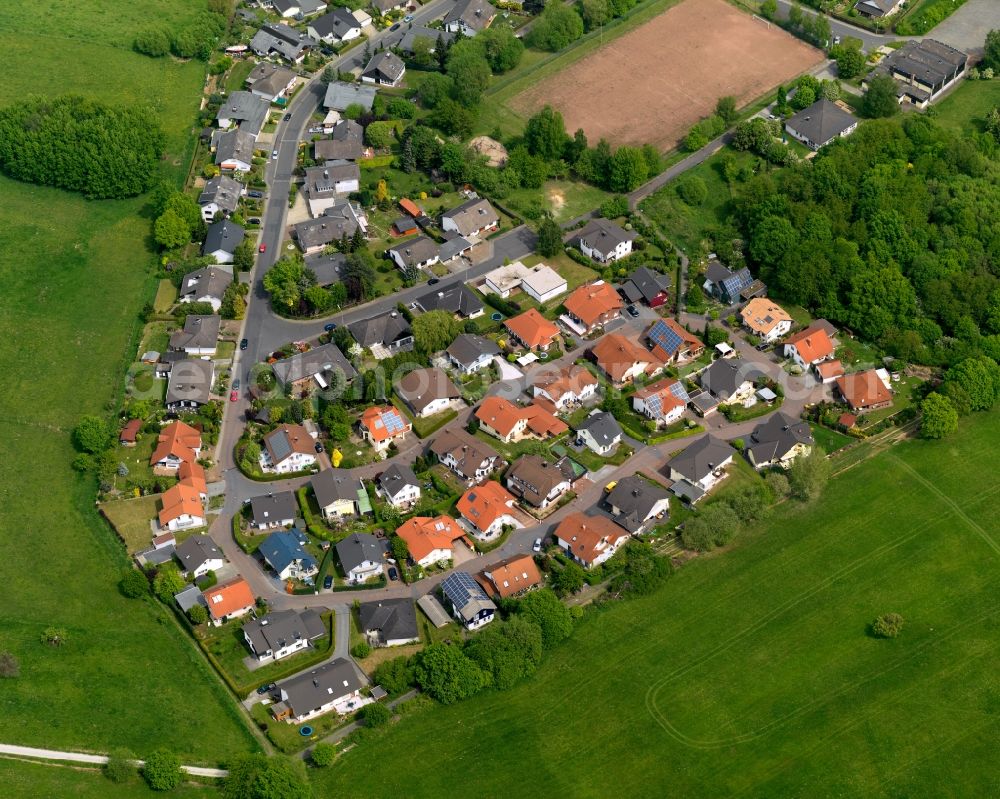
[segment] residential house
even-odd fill
[[[314,142],[314,160],[324,162],[334,160],[357,160],[365,155],[366,149],[363,140],[364,127],[355,121],[347,119],[342,119],[332,126],[329,139],[321,139]]]
[[[317,217],[344,200],[345,195],[359,191],[360,169],[357,163],[344,160],[335,160],[320,166],[305,169],[304,190],[311,216]]]
[[[316,447],[316,437],[300,424],[282,424],[264,436],[259,462],[262,470],[267,473],[286,474],[308,470],[317,464]]]
[[[445,352],[449,362],[462,374],[468,375],[489,367],[495,357],[500,354],[499,348],[492,340],[476,335],[463,333],[458,335]]]
[[[416,42],[420,39],[424,39],[428,44],[428,52],[435,53],[439,40],[445,47],[454,40],[455,35],[449,32],[416,24],[408,26],[397,48],[404,54],[410,56],[414,55]]]
[[[267,23],[260,28],[250,41],[250,49],[259,56],[266,57],[274,54],[292,63],[300,63],[305,57],[306,52],[318,43],[304,32],[300,32],[283,23]]]
[[[485,568],[477,580],[486,590],[501,599],[511,598],[523,594],[544,583],[537,565],[531,556],[525,554],[507,558]]]
[[[428,417],[452,408],[461,403],[461,392],[442,369],[435,367],[416,369],[409,372],[395,383],[394,387],[397,395],[418,418]]]
[[[500,483],[492,480],[487,480],[480,485],[469,488],[459,499],[456,506],[462,518],[472,527],[474,536],[482,540],[490,540],[499,536],[505,526],[519,528],[523,526],[514,514],[513,507],[515,499]]]
[[[401,82],[405,73],[405,65],[399,57],[389,50],[383,50],[372,57],[361,73],[361,82],[366,83],[394,87],[398,86]]]
[[[191,357],[209,357],[215,354],[221,326],[221,317],[217,315],[206,315],[188,314],[185,318],[183,328],[171,334],[168,345],[171,351],[182,352]]]
[[[871,19],[881,19],[896,13],[904,4],[906,0],[861,0],[855,4],[854,9],[862,16]]]
[[[590,569],[603,563],[612,557],[631,537],[629,533],[624,531],[608,518],[603,516],[588,516],[581,512],[573,512],[564,518],[556,528],[555,537],[557,545],[565,551],[568,556],[586,569]]]
[[[202,248],[202,254],[209,257],[213,257],[219,264],[232,264],[235,251],[245,237],[245,231],[243,227],[227,219],[223,219],[210,225],[207,230],[205,239]]]
[[[751,464],[757,469],[779,466],[786,469],[798,456],[810,453],[814,441],[809,424],[793,417],[783,411],[779,411],[755,427],[745,448],[744,453]]]
[[[245,186],[227,175],[220,175],[206,181],[198,199],[204,221],[208,223],[213,221],[217,215],[222,214],[227,216],[237,209],[240,198]]]
[[[325,287],[340,281],[340,276],[347,259],[343,253],[337,252],[327,254],[322,251],[318,253],[308,254],[304,257],[304,263],[316,276],[317,285]]]
[[[367,237],[368,221],[361,207],[347,200],[336,199],[319,217],[301,222],[294,226],[295,237],[304,254],[313,254],[321,252],[326,246],[338,243],[345,239],[352,239],[360,228],[363,236]]]
[[[499,227],[500,217],[487,199],[478,197],[474,197],[441,215],[441,229],[446,232],[452,231],[466,238],[475,237],[495,230]]]
[[[817,379],[824,384],[828,384],[845,375],[845,371],[841,360],[836,360],[823,361],[812,365],[813,371]]]
[[[900,102],[908,102],[922,110],[965,76],[970,56],[963,52],[931,38],[909,40],[883,59],[862,83],[862,88],[867,89],[867,81],[875,76],[888,75],[897,80],[897,92]]]
[[[143,420],[137,418],[135,419],[130,419],[123,427],[119,435],[119,442],[122,446],[130,448],[136,446],[138,436],[142,428]]]
[[[376,492],[392,506],[401,509],[408,509],[417,503],[421,496],[421,483],[410,466],[405,464],[393,463],[375,479]]]
[[[482,316],[485,310],[483,302],[464,283],[458,283],[445,288],[438,288],[419,297],[414,303],[417,308],[425,312],[437,310],[443,310],[466,319],[473,319]]]
[[[727,305],[732,305],[766,294],[766,286],[762,283],[753,279],[748,268],[744,267],[734,272],[713,257],[709,262],[706,271],[706,279],[703,284],[704,291],[717,300]]]
[[[436,435],[430,444],[429,450],[440,462],[470,485],[483,481],[497,468],[501,460],[499,455],[481,440],[470,435],[460,428],[443,430]]]
[[[367,533],[354,533],[339,542],[335,546],[337,556],[348,583],[354,585],[361,584],[384,573],[385,546],[374,535]]]
[[[585,367],[573,364],[555,369],[541,368],[532,378],[533,397],[542,397],[551,402],[557,410],[562,411],[584,403],[595,397],[599,383],[596,377]]]
[[[376,647],[386,647],[399,646],[419,642],[419,633],[414,602],[408,598],[400,599],[385,599],[362,603],[358,610],[360,628],[370,645]]]
[[[295,495],[291,490],[253,497],[250,501],[251,509],[251,522],[253,527],[258,530],[264,530],[292,526],[299,511]]]
[[[196,410],[209,402],[214,378],[214,366],[212,361],[198,358],[178,361],[171,365],[165,399],[165,408],[174,414],[183,410]]]
[[[383,16],[394,10],[400,10],[406,7],[406,0],[370,0],[369,5]]]
[[[362,703],[360,692],[363,684],[353,664],[344,658],[336,658],[307,672],[301,673],[279,684],[278,689],[279,701],[269,706],[275,719],[298,724],[333,710],[343,714],[356,710]]]
[[[860,413],[888,407],[892,405],[892,395],[891,386],[888,374],[885,369],[871,369],[863,372],[848,374],[836,380],[836,392],[845,403],[856,413]]]
[[[295,527],[289,530],[283,530],[271,533],[261,543],[258,550],[264,561],[276,574],[280,580],[295,579],[308,582],[318,573],[318,564],[305,548],[308,538]]]
[[[456,619],[468,630],[478,629],[492,621],[497,611],[497,607],[482,588],[468,572],[456,571],[448,575],[441,584],[441,591],[445,605]]]
[[[211,538],[206,535],[196,534],[189,537],[175,548],[175,556],[180,564],[182,573],[194,579],[201,577],[211,571],[216,571],[222,568],[225,562],[222,552]]]
[[[517,497],[536,508],[544,509],[556,502],[570,489],[575,476],[566,457],[552,463],[535,454],[525,454],[515,461],[505,476],[507,488]]]
[[[669,476],[673,483],[670,489],[677,496],[693,504],[699,500],[709,491],[726,477],[725,469],[732,461],[735,450],[727,443],[711,435],[706,435],[693,443],[669,461]]]
[[[268,118],[270,102],[255,95],[250,92],[240,90],[232,92],[221,104],[216,115],[216,122],[220,129],[227,130],[237,124],[242,131],[253,135],[256,139]]]
[[[220,309],[224,294],[229,285],[233,282],[233,273],[231,267],[224,265],[216,265],[201,268],[184,276],[181,283],[179,301],[183,303],[198,302],[209,303],[217,314]],[[215,342],[213,342],[212,350],[213,354],[215,350]]]
[[[202,527],[206,526],[206,520],[202,497],[197,489],[190,484],[178,483],[167,489],[161,496],[162,509],[158,512],[158,519],[161,530],[167,530],[174,532],[191,528]]]
[[[533,299],[543,304],[566,292],[568,283],[552,268],[541,263],[533,267],[527,267],[520,260],[510,264],[501,266],[485,274],[481,290],[485,293],[492,293],[502,298],[507,298],[515,291],[519,289]]]
[[[622,428],[612,414],[604,411],[594,411],[582,422],[577,426],[577,444],[586,446],[595,453],[602,456],[606,456],[612,453],[621,441],[623,434]]]
[[[322,12],[327,8],[327,4],[321,0],[268,0],[267,4],[271,6],[276,13],[283,17],[290,18],[301,18]]]
[[[379,358],[379,353],[384,353],[381,357],[387,357],[395,353],[413,350],[414,341],[410,325],[404,317],[395,310],[380,315],[348,324],[347,328],[358,345],[363,348],[372,350],[374,357]]]
[[[591,221],[574,235],[573,240],[585,256],[601,263],[608,263],[625,257],[632,252],[633,243],[638,235],[632,231],[627,231],[615,223],[602,218],[598,218]]]
[[[370,502],[365,488],[361,480],[340,469],[326,469],[312,476],[310,482],[317,504],[324,519],[331,521],[355,516],[370,511]]]
[[[669,493],[666,488],[636,474],[617,481],[613,489],[605,496],[605,503],[615,522],[632,534],[640,534],[657,521],[665,518],[669,512]]]
[[[600,338],[590,351],[590,355],[597,365],[616,386],[632,383],[636,378],[653,376],[663,369],[664,364],[655,353],[648,351],[635,342],[618,333],[610,333]]]
[[[665,378],[637,390],[632,396],[632,408],[660,425],[670,425],[680,420],[690,399],[684,386],[679,380],[672,378]]]
[[[193,463],[199,458],[202,444],[200,431],[180,421],[174,421],[161,429],[158,436],[158,440],[150,459],[150,464],[153,468],[154,474],[172,474],[176,473],[180,465],[185,462]]]
[[[803,143],[812,150],[817,150],[836,139],[846,137],[855,131],[858,125],[858,119],[839,105],[824,98],[819,100],[785,120],[785,130],[789,135]]]
[[[530,435],[543,439],[559,436],[568,431],[568,426],[554,415],[555,408],[545,408],[542,404],[544,400],[536,400],[526,407],[520,407],[501,397],[495,396],[486,396],[474,415],[483,431],[507,443],[519,440]]]
[[[255,146],[255,136],[245,131],[238,129],[223,132],[213,138],[215,145],[215,154],[214,163],[224,172],[239,172],[246,173],[251,170]]]
[[[579,286],[562,302],[567,312],[562,318],[570,328],[581,335],[588,335],[603,327],[613,320],[620,319],[624,304],[620,295],[609,283],[601,280]]]
[[[644,336],[652,351],[658,358],[666,363],[682,363],[700,357],[704,351],[704,342],[671,318],[663,318],[656,321],[646,332]]]
[[[386,250],[387,255],[404,273],[410,270],[418,270],[434,264],[439,261],[438,245],[431,239],[422,235],[416,238],[408,240]]]
[[[256,602],[252,589],[245,579],[241,577],[237,577],[206,590],[203,595],[204,603],[207,608],[210,619],[214,626],[218,626],[232,619],[241,617],[253,612]]]
[[[342,112],[352,105],[360,105],[367,110],[371,110],[377,90],[374,86],[362,84],[354,84],[335,81],[327,85],[326,92],[323,103],[324,107],[332,111]]]
[[[832,357],[834,353],[834,347],[825,320],[819,320],[803,330],[796,333],[783,342],[783,353],[786,358],[790,357],[801,369],[806,370],[813,364],[817,364]]]
[[[444,18],[445,30],[452,33],[459,33],[472,38],[479,32],[486,29],[496,17],[498,11],[486,0],[460,0]]]
[[[275,611],[246,623],[242,629],[244,639],[255,659],[261,664],[279,660],[309,647],[312,642],[325,636],[327,632],[323,619],[314,609]]]
[[[274,64],[270,62],[262,61],[257,64],[247,77],[246,82],[251,94],[271,102],[290,97],[298,78],[297,73],[288,67]]]
[[[757,297],[749,301],[740,312],[740,319],[745,328],[763,343],[771,343],[784,336],[789,332],[793,323],[792,317],[774,302],[764,297]]]
[[[454,519],[446,515],[436,517],[416,516],[405,521],[396,529],[396,533],[407,545],[410,557],[417,565],[424,567],[452,559],[454,542],[465,536],[465,532]]]
[[[721,359],[715,361],[705,370],[701,372],[698,378],[699,384],[722,403],[743,405],[748,407],[756,403],[755,382],[765,375],[752,363],[739,359]]]
[[[529,350],[547,351],[552,345],[557,345],[560,339],[559,328],[535,309],[533,308],[507,320],[503,323],[513,339]]]
[[[620,289],[623,296],[631,303],[645,302],[649,307],[654,308],[660,307],[666,303],[669,296],[670,281],[667,276],[649,269],[645,266],[641,266],[632,271]]]
[[[312,39],[330,44],[337,44],[358,38],[362,32],[362,26],[349,9],[342,7],[336,7],[331,12],[311,20],[307,25],[307,32]]]
[[[359,421],[359,431],[362,437],[378,452],[383,455],[390,445],[403,439],[411,429],[411,425],[394,406],[374,406],[365,410]]]
[[[357,377],[357,372],[340,350],[333,342],[328,343],[278,361],[272,364],[272,370],[278,383],[283,387],[297,394],[305,394],[315,386],[324,391],[333,386],[342,386]]]

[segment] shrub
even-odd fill
[[[196,625],[205,624],[208,620],[208,612],[206,607],[200,604],[196,604],[189,609],[188,616],[191,622]]]
[[[149,593],[149,582],[145,575],[141,572],[135,569],[128,569],[123,574],[118,584],[119,591],[127,598],[138,598]]]
[[[362,659],[371,654],[371,648],[369,644],[365,642],[360,642],[352,646],[350,651],[353,658]]]
[[[129,781],[136,773],[136,767],[133,763],[134,757],[130,751],[123,749],[116,749],[109,753],[109,758],[104,768],[104,773],[107,778],[116,783],[123,783]]]
[[[897,637],[900,633],[904,625],[904,619],[899,613],[887,613],[876,618],[871,625],[871,631],[873,635],[880,638],[891,639]]]
[[[680,197],[685,203],[691,206],[699,206],[703,204],[708,196],[708,189],[703,179],[695,175],[691,175],[679,183],[677,190]]]
[[[388,724],[392,717],[392,712],[388,707],[380,703],[376,702],[363,707],[360,714],[366,726],[372,728],[376,728],[384,726]]]
[[[161,749],[154,752],[148,756],[142,769],[142,775],[151,789],[159,791],[171,790],[179,785],[182,778],[179,760],[176,755],[169,751]]]
[[[328,767],[335,762],[337,755],[336,747],[332,744],[326,743],[319,743],[314,746],[310,755],[310,759],[315,766],[322,767]]]

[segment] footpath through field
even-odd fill
[[[6,744],[0,744],[0,755],[9,755],[43,760],[79,763],[94,765],[105,765],[109,759],[107,755],[100,755],[62,751]],[[181,765],[181,770],[193,776],[216,778],[223,778],[228,776],[228,770],[215,768]],[[133,764],[138,767],[143,767],[144,761],[140,760],[133,760]]]

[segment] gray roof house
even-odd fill
[[[188,314],[182,329],[174,332],[170,337],[169,348],[173,351],[182,351],[193,356],[211,355],[215,353],[221,325],[221,317],[217,315],[206,315]]]
[[[348,324],[348,329],[355,341],[363,348],[370,348],[374,346],[380,346],[394,352],[399,351],[407,351],[413,348],[413,335],[409,324],[403,316],[396,311],[392,311],[380,315]]]
[[[344,714],[357,708],[363,683],[352,663],[343,658],[337,658],[307,672],[301,673],[279,684],[277,690],[279,700],[270,708],[277,719],[289,719],[296,724],[335,709]]]
[[[429,416],[442,411],[452,406],[454,400],[460,399],[461,393],[445,372],[437,367],[414,369],[396,381],[394,387],[399,398],[419,417]]]
[[[312,38],[328,43],[334,43],[356,38],[361,34],[363,28],[348,8],[336,7],[332,11],[309,22],[306,30]]]
[[[429,450],[438,460],[470,485],[486,478],[500,463],[500,457],[489,445],[460,428],[446,428],[438,433],[430,443]]]
[[[415,25],[411,28],[408,28],[400,41],[399,46],[400,50],[408,55],[414,53],[414,44],[418,38],[423,38],[430,41],[431,52],[435,51],[437,45],[438,37],[447,45],[455,38],[455,34],[448,32],[419,25]]]
[[[269,101],[250,92],[239,90],[231,93],[222,103],[216,115],[216,120],[220,128],[228,129],[234,124],[238,124],[240,129],[257,137],[264,125],[268,116],[270,105]]]
[[[206,222],[212,221],[216,215],[221,212],[228,215],[236,210],[245,186],[227,175],[220,175],[208,180],[199,195],[198,202],[202,210],[202,215]]]
[[[253,37],[250,43],[250,48],[259,56],[266,57],[273,53],[293,63],[297,63],[303,60],[306,50],[316,46],[317,42],[305,33],[301,33],[284,23],[269,23],[262,26]]]
[[[375,484],[377,492],[385,497],[394,507],[407,506],[418,500],[421,495],[421,482],[416,476],[411,467],[406,464],[393,463],[377,477]]]
[[[246,83],[251,93],[270,102],[284,95],[293,86],[298,74],[288,67],[267,62],[259,62],[246,78]]]
[[[581,229],[573,235],[572,239],[586,256],[603,263],[619,259],[631,253],[633,241],[638,237],[635,232],[626,230],[615,223],[603,218],[598,218],[592,220]]]
[[[619,480],[605,498],[605,503],[615,522],[628,531],[634,534],[642,533],[649,523],[655,519],[665,517],[669,511],[669,492],[664,487],[657,485],[638,475],[632,475]]]
[[[357,377],[357,372],[338,347],[334,343],[330,342],[302,353],[283,359],[272,364],[272,369],[277,380],[284,386],[294,386],[300,389],[306,388],[312,380],[322,389],[325,390],[340,381],[349,381]]]
[[[419,638],[415,607],[411,598],[385,599],[361,604],[359,610],[360,629],[374,646],[396,646],[417,642]]]
[[[667,276],[641,266],[634,270],[623,284],[620,291],[627,300],[632,303],[643,301],[652,307],[658,307],[666,301],[670,285],[670,281]]]
[[[186,409],[196,409],[208,403],[211,397],[211,391],[214,378],[214,366],[212,361],[198,358],[190,358],[172,363],[170,370],[165,400],[167,410],[174,412]]]
[[[316,277],[318,286],[327,286],[340,280],[340,274],[346,262],[346,255],[338,252],[328,254],[321,251],[310,254],[307,254],[304,260],[306,267],[310,269]]]
[[[897,94],[901,100],[907,100],[918,107],[923,108],[964,75],[969,61],[968,54],[929,37],[921,40],[911,40],[890,54],[870,73],[869,77],[888,74],[898,82]]]
[[[367,219],[360,207],[345,199],[337,199],[332,206],[326,209],[322,216],[296,224],[294,228],[295,236],[302,251],[306,254],[312,254],[318,252],[331,243],[342,241],[342,237],[352,238],[357,230],[361,229],[363,235],[367,234]]]
[[[753,396],[753,383],[765,375],[750,362],[737,359],[718,359],[699,375],[699,384],[722,402],[741,402]]]
[[[444,18],[445,29],[454,33],[460,31],[467,36],[472,36],[488,27],[497,15],[497,10],[486,0],[460,0]]]
[[[454,571],[441,584],[441,590],[445,603],[457,620],[470,630],[483,626],[493,620],[497,609],[480,584],[468,572]]]
[[[267,529],[286,526],[293,524],[299,511],[295,495],[291,490],[252,497],[250,501],[252,522],[253,526],[259,529]]]
[[[314,157],[316,161],[343,160],[356,160],[364,156],[365,148],[363,142],[363,127],[354,120],[341,120],[334,125],[329,139],[320,139],[314,143]]]
[[[441,221],[442,231],[453,231],[464,237],[475,236],[479,234],[496,228],[499,224],[499,216],[488,200],[484,198],[475,197],[442,214]]]
[[[813,150],[817,150],[837,138],[847,136],[857,128],[858,120],[851,114],[836,104],[826,99],[821,99],[797,113],[785,121],[785,130],[792,136],[805,144]]]
[[[214,257],[218,263],[232,263],[235,251],[245,236],[244,228],[228,219],[224,219],[214,223],[208,227],[202,250],[202,255]]]
[[[388,49],[374,55],[361,73],[361,82],[389,86],[397,86],[405,73],[405,66],[402,60]]]
[[[450,362],[460,371],[467,374],[477,371],[489,365],[500,352],[499,348],[495,342],[482,336],[463,333],[458,335],[445,351]]]
[[[441,263],[447,263],[471,250],[473,246],[472,242],[464,237],[455,234],[451,238],[447,238],[439,247],[439,259]]]
[[[880,19],[890,15],[898,11],[902,4],[903,0],[861,0],[853,6],[857,12],[863,16],[873,19]]]
[[[307,609],[302,611],[294,610],[276,611],[246,623],[242,629],[244,639],[255,657],[261,661],[277,660],[308,647],[310,642],[323,637],[327,631],[322,618],[315,610]]]
[[[329,110],[344,111],[349,105],[359,104],[367,110],[371,110],[377,90],[373,85],[352,84],[341,82],[331,82],[327,87],[323,105]]]
[[[670,479],[674,481],[670,489],[672,493],[693,504],[703,497],[706,492],[725,477],[724,468],[731,463],[735,450],[727,443],[711,435],[706,435],[693,443],[669,461]]]
[[[759,469],[770,466],[787,466],[797,457],[808,452],[815,443],[808,423],[793,417],[782,411],[778,411],[756,427],[752,432],[744,452],[752,465]]]
[[[202,268],[189,273],[182,278],[180,289],[179,301],[183,303],[198,302],[209,302],[215,311],[219,311],[225,291],[233,281],[233,271],[230,265],[215,265]]]
[[[349,583],[356,584],[364,583],[371,578],[382,574],[384,567],[385,545],[372,534],[364,533],[355,533],[335,544],[336,553],[344,573]]]
[[[212,539],[208,535],[196,534],[191,536],[175,548],[175,556],[180,563],[184,573],[197,577],[201,576],[211,570],[217,570],[224,565],[224,557],[222,552]]]
[[[611,413],[601,411],[590,414],[577,428],[577,441],[601,456],[608,454],[620,443],[623,433],[622,429],[617,421]]]
[[[222,169],[244,172],[251,170],[256,139],[254,135],[240,129],[219,132],[219,136],[213,137],[215,144],[215,155],[214,162]]]
[[[713,258],[709,261],[706,271],[706,279],[703,285],[703,289],[717,299],[726,304],[732,304],[766,294],[766,287],[761,281],[753,279],[748,268],[744,267],[734,272],[717,259]]]
[[[309,204],[311,214],[316,217],[343,199],[344,195],[359,190],[360,168],[356,162],[344,160],[329,161],[321,166],[307,168],[305,172],[304,190]]]
[[[418,269],[439,262],[439,249],[437,243],[428,237],[422,235],[412,239],[408,240],[389,248],[386,252],[399,268],[403,270],[414,268]]]
[[[423,311],[444,310],[465,318],[476,318],[484,313],[485,307],[482,301],[463,282],[446,287],[431,291],[419,297],[414,303]]]

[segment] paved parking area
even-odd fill
[[[985,41],[986,34],[993,29],[1000,29],[1000,2],[996,0],[968,0],[965,4],[939,25],[926,36],[967,52],[981,54]]]

